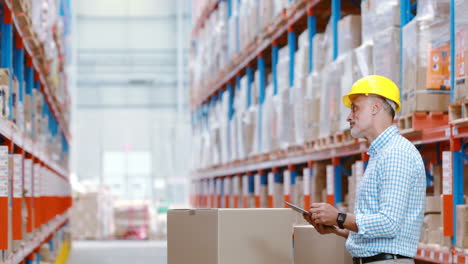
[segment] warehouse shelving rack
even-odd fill
[[[290,49],[290,71],[294,73],[294,55],[297,39],[296,34],[308,29],[310,41],[316,32],[323,32],[330,15],[333,31],[333,59],[338,57],[338,35],[337,24],[342,15],[358,13],[352,1],[328,0],[292,0],[290,6],[266,28],[262,32],[260,36],[244,50],[233,57],[227,67],[212,79],[208,84],[207,91],[192,100],[193,120],[198,120],[206,108],[213,104],[223,92],[229,92],[231,99],[233,95],[233,85],[237,84],[240,76],[249,75],[248,102],[250,102],[250,85],[253,69],[257,68],[260,73],[259,107],[264,101],[266,71],[272,71],[275,95],[277,90],[276,68],[279,47],[288,45]],[[281,177],[280,171],[289,171],[290,184],[294,184],[295,172],[304,167],[304,175],[312,175],[314,161],[332,160],[334,179],[333,194],[327,196],[328,203],[336,204],[342,201],[342,173],[347,174],[340,165],[341,160],[354,155],[366,163],[369,158],[366,153],[368,146],[366,142],[357,139],[349,143],[332,145],[322,149],[310,148],[309,144],[278,152],[255,156],[247,159],[192,172],[192,181],[208,187],[209,194],[195,194],[192,199],[194,206],[205,206],[218,207],[222,205],[221,198],[225,198],[225,206],[229,205],[228,194],[223,193],[223,187],[229,187],[232,178],[244,181],[243,187],[256,197],[255,206],[259,207],[258,185],[265,184],[269,187]],[[401,134],[413,142],[421,152],[426,162],[441,165],[449,169],[444,171],[443,179],[452,183],[443,192],[443,222],[444,236],[453,238],[451,243],[455,244],[456,222],[456,205],[463,204],[464,183],[463,165],[466,158],[465,150],[468,143],[463,144],[463,139],[468,138],[468,120],[449,120],[447,114],[439,113],[414,113],[409,120],[403,120]],[[416,259],[438,263],[468,263],[468,252],[457,250],[453,247],[449,250],[436,249],[421,245],[418,250]],[[211,12],[216,9],[220,0],[208,1],[202,14],[196,22],[192,32],[192,38],[196,38],[198,33]],[[412,11],[416,5],[409,0],[402,0],[400,4],[401,26],[405,25],[413,18]],[[450,29],[451,57],[455,59],[455,0],[450,0]],[[454,103],[455,76],[451,75],[451,103]],[[309,72],[312,72],[312,44],[309,40]],[[307,209],[310,205],[310,196],[306,193],[304,197],[304,205]],[[271,200],[271,191],[269,191],[268,206],[273,207]],[[455,72],[454,60],[451,60],[451,72]],[[293,73],[290,78],[291,87],[294,82]],[[243,206],[247,206],[247,202],[244,197]],[[231,207],[237,207],[237,203]]]
[[[66,116],[69,112],[67,102],[62,104],[53,91],[53,84],[48,80],[49,66],[43,61],[42,54],[35,48],[40,44],[31,27],[25,27],[24,21],[28,19],[21,9],[23,1],[11,0],[0,1],[1,35],[1,67],[10,70],[10,94],[13,75],[18,79],[20,92],[19,101],[23,102],[23,92],[31,95],[33,89],[37,89],[44,95],[45,101],[43,111],[49,118],[48,128],[54,136],[59,135],[62,139],[62,151],[68,154],[69,144],[71,138]],[[34,213],[38,219],[36,225],[33,229],[34,237],[21,246],[8,260],[0,263],[11,264],[40,262],[40,246],[54,239],[55,234],[60,230],[68,227],[68,209],[71,205],[71,196],[63,197],[62,204],[56,205],[61,208],[53,208],[55,204],[48,204],[49,209],[55,210],[52,217],[51,212],[45,212],[46,207],[41,206],[44,211]],[[52,172],[63,181],[70,185],[68,168],[63,166],[47,155],[44,147],[37,143],[34,137],[19,130],[12,118],[12,95],[8,103],[10,114],[8,119],[0,119],[0,144],[8,146],[8,154],[21,154],[23,158],[32,159],[34,164],[38,164]],[[63,44],[55,37],[59,52],[60,68],[63,69],[64,63]],[[37,197],[32,198],[37,210],[40,202]],[[61,258],[66,255],[67,250],[65,246],[61,251]]]

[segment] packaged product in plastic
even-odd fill
[[[285,149],[289,147],[294,141],[294,133],[295,135],[294,127],[294,121],[292,117],[292,108],[290,102],[290,89],[286,89],[278,92],[274,99],[274,104],[276,107],[277,116],[278,120],[278,132],[280,148]]]
[[[373,60],[374,70],[375,74],[384,76],[390,79],[397,84],[400,82],[400,29],[396,28],[389,28],[389,29],[381,31],[374,36],[374,41]]]
[[[341,74],[336,76],[341,76],[340,89],[340,93],[337,97],[337,102],[335,103],[339,105],[339,112],[338,110],[340,116],[339,121],[339,128],[338,126],[339,131],[343,131],[349,128],[349,125],[347,121],[347,117],[350,111],[350,109],[345,106],[341,101],[343,96],[349,92],[353,83],[357,81],[359,77],[357,67],[356,58],[354,52],[350,52],[340,57],[341,63]]]
[[[400,0],[378,0],[374,2],[375,9],[374,7],[375,14],[374,19],[372,22],[376,31],[380,31],[381,30],[400,26]]]
[[[265,100],[262,106],[262,127],[263,131],[262,136],[262,142],[261,147],[262,145],[261,153],[267,153],[272,150],[272,135],[274,134],[272,124],[272,120],[274,111],[273,100],[273,88],[271,83],[266,87],[265,94]]]
[[[373,22],[375,19],[375,10],[374,6],[375,4],[373,0],[369,0],[371,1],[361,1],[361,20],[362,30],[361,28],[362,43],[366,43],[370,42],[371,43],[373,42],[373,38],[375,27]]]
[[[272,23],[273,14],[274,10],[274,0],[261,0],[259,4],[259,8],[260,28],[261,31],[264,31],[265,27],[266,27]]]
[[[290,60],[289,49],[288,47],[284,47],[279,50],[278,56],[277,73],[277,78],[278,92],[289,89],[289,72],[290,64],[289,66]]]
[[[253,105],[249,108],[249,114],[245,117],[249,117],[244,120],[244,122],[250,121],[247,123],[252,126],[252,138],[251,151],[247,153],[249,157],[257,155],[260,151],[259,150],[259,144],[260,146],[259,138],[261,131],[261,127],[258,121],[259,119],[259,109],[257,104]],[[248,146],[247,143],[246,146]]]
[[[373,57],[373,46],[372,42],[366,42],[368,43],[364,43],[359,47],[354,50],[354,52],[356,59],[356,66],[358,78],[362,78],[362,77],[374,74]]]
[[[321,92],[320,113],[319,137],[326,137],[332,135],[338,131],[338,124],[340,116],[339,109],[339,102],[340,104],[339,96],[341,93],[340,78],[338,78],[341,68],[341,61],[336,61],[325,67],[322,73],[322,83]]]
[[[348,15],[340,20],[338,23],[338,36],[339,34],[338,42],[338,46],[339,54],[344,54],[352,50],[357,47],[361,44],[361,19],[359,15]]]
[[[323,68],[325,60],[326,50],[328,48],[325,41],[325,34],[323,33],[317,33],[313,38],[312,43],[313,41],[313,52],[312,50],[313,56],[313,62],[312,60],[313,67],[313,71],[318,72],[320,72]]]
[[[320,106],[320,100],[321,78],[321,74],[318,72],[312,72],[307,78],[306,92],[304,98],[305,98],[304,109],[304,127],[305,141],[310,142],[314,140],[318,137],[318,127],[320,119],[320,112],[319,114]]]

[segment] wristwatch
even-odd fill
[[[337,222],[338,226],[340,229],[344,229],[344,224],[347,214],[345,213],[339,212],[337,218]]]

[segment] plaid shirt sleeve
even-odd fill
[[[356,214],[356,223],[358,227],[358,233],[364,238],[372,239],[373,238],[392,238],[396,236],[402,224],[403,218],[410,203],[410,195],[412,183],[415,179],[411,178],[415,175],[414,158],[410,152],[405,151],[401,151],[397,148],[394,148],[387,152],[380,157],[384,161],[379,163],[378,167],[376,168],[380,191],[379,202],[379,211],[371,214]]]

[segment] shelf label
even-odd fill
[[[225,197],[226,195],[230,195],[231,193],[231,179],[227,177],[224,180],[224,193]]]
[[[25,183],[24,189],[26,190],[25,197],[32,197],[32,188],[33,190],[32,183],[32,160],[30,159],[25,159],[24,162],[24,185]]]
[[[310,177],[311,177],[310,173],[310,169],[308,168],[304,168],[303,173],[303,177],[304,195],[310,195]]]
[[[9,182],[8,167],[8,147],[6,146],[0,146],[0,197],[8,197]]]
[[[235,195],[239,195],[239,178],[238,176],[234,176],[232,180],[232,194]]]
[[[326,169],[327,183],[327,195],[334,195],[334,166],[332,165],[327,165]]]
[[[284,191],[284,195],[289,195],[290,193],[291,174],[292,173],[288,170],[285,170],[283,176],[284,177],[283,181]]]
[[[261,175],[259,174],[255,174],[254,179],[254,193],[256,196],[260,196],[261,179]]]
[[[247,196],[248,194],[248,189],[249,191],[248,184],[248,176],[246,175],[245,174],[242,178],[242,192],[244,196]]]
[[[22,198],[23,196],[23,180],[22,155],[18,154],[14,154],[12,158],[13,158],[13,198]]]
[[[443,183],[442,181],[443,187],[443,195],[451,195],[453,192],[452,184],[453,180],[452,165],[452,152],[450,151],[444,151],[442,154],[442,169]]]
[[[273,172],[269,172],[268,175],[268,195],[272,196],[273,194],[274,196],[274,174]]]

